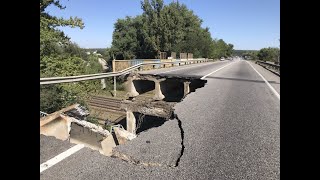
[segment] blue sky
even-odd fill
[[[280,35],[280,0],[179,0],[179,2],[184,4],[203,20],[202,27],[209,27],[212,37],[222,39],[226,42],[234,45],[234,49],[257,50],[266,47],[278,47]],[[140,0],[60,0],[61,4],[66,6],[66,10],[61,10],[55,7],[50,6],[46,10],[49,14],[67,18],[71,16],[76,16],[82,19],[85,25],[84,29],[66,27],[61,29],[70,37],[72,41],[77,43],[81,48],[104,48],[111,47],[113,27],[117,19],[127,16],[135,16],[142,13]],[[165,4],[168,4],[174,0],[164,0]]]

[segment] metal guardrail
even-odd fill
[[[152,65],[173,64],[173,65],[177,63],[178,62],[147,62],[145,63],[140,63],[138,64],[125,69],[117,72],[102,73],[83,75],[76,76],[60,77],[40,78],[40,85],[51,84],[65,83],[74,82],[84,81],[88,80],[101,79],[108,77],[113,77],[127,74],[137,69],[142,69],[140,68],[146,65]],[[190,63],[194,62],[205,61],[205,62],[209,61],[213,61],[213,59],[206,59],[200,58],[202,59],[196,59],[185,61],[179,61],[178,63],[190,64]]]
[[[267,62],[257,60],[255,63],[260,65],[278,75],[280,75],[280,65],[274,64]]]

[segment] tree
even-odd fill
[[[69,38],[61,31],[57,29],[57,27],[68,26],[73,28],[78,27],[81,29],[85,27],[81,19],[76,17],[75,18],[71,17],[68,19],[59,18],[48,14],[45,10],[49,5],[53,5],[62,10],[65,9],[59,2],[58,0],[40,0],[40,77],[69,76],[101,72],[101,67],[98,63],[97,57],[86,55],[84,51],[77,45],[71,42]],[[68,83],[52,85],[44,85],[40,86],[40,110],[50,113],[77,102],[84,105],[84,100],[90,91],[91,92],[97,90],[100,86],[99,82],[95,81],[89,81],[91,82]]]
[[[69,42],[69,38],[65,36],[63,32],[54,28],[61,26],[68,26],[73,28],[75,27],[84,28],[84,24],[81,19],[77,17],[73,18],[72,16],[68,19],[59,18],[54,16],[52,16],[46,12],[45,13],[45,9],[50,5],[53,5],[62,10],[66,8],[60,4],[59,0],[40,0],[40,60],[43,55],[48,55],[55,52],[57,45],[66,44],[70,43]]]
[[[137,21],[136,19],[127,16],[125,19],[118,19],[114,26],[115,28],[113,35],[112,47],[112,51],[115,55],[116,59],[130,59],[135,58],[135,52],[137,49],[138,44],[137,37],[137,28],[134,26],[138,26]]]
[[[135,17],[127,17],[124,19],[118,19],[114,26],[113,39],[112,46],[110,50],[116,57],[116,59],[148,58],[159,58],[159,52],[167,52],[169,55],[172,51],[178,54],[184,52],[193,53],[195,58],[199,57],[203,57],[207,58],[211,56],[213,50],[212,39],[208,28],[201,28],[202,20],[184,5],[177,2],[173,2],[168,5],[164,5],[163,0],[145,0],[141,2],[142,14]],[[224,47],[220,50],[225,56],[232,53],[232,48],[227,52],[227,44],[224,43]]]
[[[270,47],[266,48],[263,48],[259,51],[257,55],[260,60],[266,61],[270,61],[277,62],[278,60],[279,52],[279,48],[275,48]]]
[[[234,48],[233,44],[228,44],[227,47],[227,51],[226,49],[227,53],[226,51],[226,56],[228,56],[228,57],[232,55],[233,53],[233,46]]]

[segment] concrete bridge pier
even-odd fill
[[[134,115],[132,111],[128,110],[127,109],[126,115],[126,119],[127,131],[133,134],[137,133],[136,132],[136,120]]]
[[[191,82],[187,81],[183,82],[184,84],[184,97],[188,94],[190,93],[190,87],[189,86]]]
[[[137,92],[135,87],[133,81],[135,78],[136,77],[128,77],[127,80],[126,84],[125,84],[127,92],[127,95],[130,97],[135,97],[139,95],[139,93]]]
[[[164,78],[162,79],[157,79],[153,80],[155,84],[155,94],[153,98],[155,100],[161,100],[165,98],[165,97],[162,93],[160,85],[160,82],[167,80]]]

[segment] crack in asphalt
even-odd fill
[[[175,118],[176,119],[177,119],[179,127],[181,134],[181,150],[180,155],[177,160],[175,166],[176,168],[179,164],[180,160],[183,155],[185,147],[184,144],[184,131],[182,127],[182,123],[180,119],[179,119],[177,114],[174,114]]]
[[[168,165],[163,165],[158,163],[150,162],[142,162],[138,160],[137,160],[130,156],[116,151],[112,154],[111,158],[118,158],[128,163],[136,165],[149,166],[157,166],[168,167],[172,167]]]

